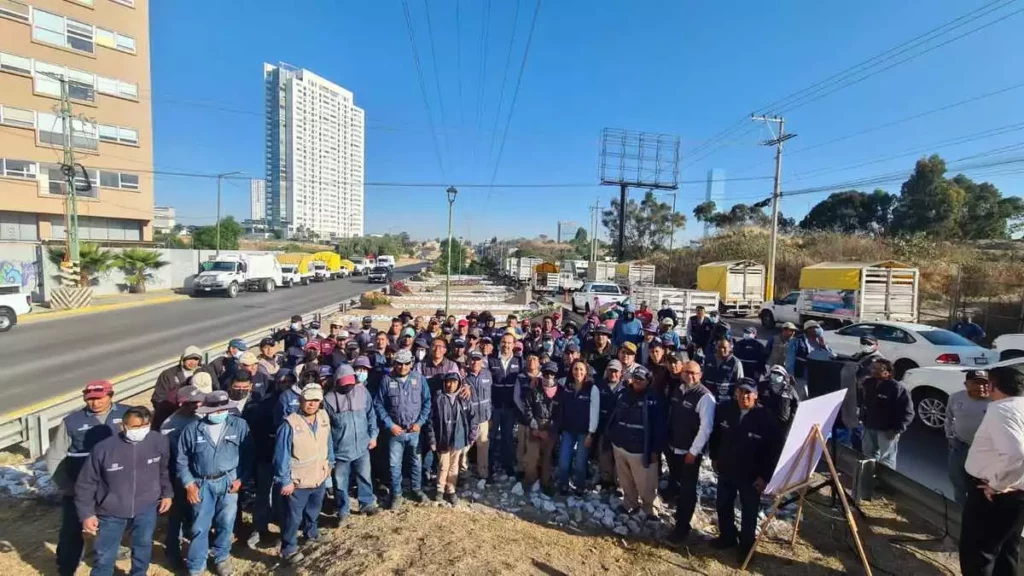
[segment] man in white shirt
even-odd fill
[[[970,487],[963,513],[960,539],[960,563],[963,576],[1013,576],[1017,574],[1018,554],[1022,531],[1024,527],[1024,365],[996,367],[989,371],[991,402],[975,434],[965,465]]]

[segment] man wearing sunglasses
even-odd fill
[[[667,456],[673,480],[679,485],[679,493],[676,504],[676,525],[669,538],[672,543],[679,544],[686,540],[691,530],[691,521],[697,501],[697,484],[701,462],[714,425],[716,402],[714,396],[701,382],[702,373],[700,365],[693,361],[683,361],[681,356],[674,355],[669,358],[671,364],[682,364],[681,376],[683,381],[677,385],[672,381],[668,392],[669,396],[669,448]]]

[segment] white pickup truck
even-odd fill
[[[8,331],[16,324],[20,315],[31,313],[31,295],[22,293],[20,284],[4,284],[0,286],[0,333]]]
[[[773,328],[775,325],[790,322],[799,326],[800,315],[798,307],[799,303],[800,291],[793,291],[785,296],[762,304],[759,314],[762,326],[767,329]]]
[[[627,298],[618,285],[613,283],[586,282],[580,290],[573,293],[571,302],[573,311],[578,312],[589,313],[593,310],[596,311],[602,307],[612,303],[619,303]]]

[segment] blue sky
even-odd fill
[[[543,0],[497,173],[495,183],[582,184],[572,188],[462,189],[456,204],[455,233],[475,239],[555,233],[558,219],[590,226],[589,206],[598,199],[606,206],[616,190],[596,185],[600,130],[604,127],[671,133],[682,138],[681,181],[677,208],[691,219],[680,240],[697,237],[702,230],[689,213],[704,197],[707,170],[724,168],[727,178],[770,176],[773,151],[758,144],[769,132],[753,123],[704,156],[700,144],[759,108],[989,3],[975,0],[824,2],[804,0],[773,3],[660,0]],[[239,3],[177,0],[151,2],[153,108],[156,170],[213,173],[239,170],[256,177],[264,176],[262,63],[282,61],[308,69],[353,91],[367,118],[366,173],[367,182],[490,183],[537,1],[516,0],[492,0],[486,44],[480,41],[486,0],[429,0],[430,30],[424,0],[408,1],[444,170],[438,165],[400,0],[295,0],[287,3],[251,0],[239,11]],[[910,168],[925,149],[955,160],[1022,141],[1024,86],[913,120],[826,145],[837,138],[1023,83],[1024,14],[1018,14],[785,114],[788,131],[799,135],[788,144],[783,169],[783,191],[826,185]],[[367,232],[407,231],[420,239],[446,233],[445,187],[399,188],[373,185],[366,188]],[[185,223],[213,223],[217,184],[211,179],[157,176],[157,204],[175,206]],[[727,181],[724,207],[770,196],[771,180]],[[248,182],[231,179],[224,184],[224,212],[248,218]],[[1006,196],[1018,193],[1022,174],[1007,174],[1013,165],[964,172],[996,183]],[[782,212],[800,217],[827,192],[784,198]],[[929,47],[1021,8],[1011,5],[936,39]],[[496,116],[506,59],[510,61],[500,116]],[[1015,157],[1012,151],[977,161]],[[880,186],[898,192],[899,182]],[[509,52],[514,19],[517,31]]]

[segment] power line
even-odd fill
[[[506,83],[511,60],[512,50],[518,23],[521,4],[522,0],[516,0],[516,7],[513,21],[513,25],[508,47],[499,95],[498,104],[496,108],[493,126],[491,131],[492,137],[490,147],[488,153],[488,158],[492,157],[497,131],[498,123],[503,102]]]
[[[447,157],[451,159],[451,153],[444,110],[443,97],[440,80],[440,71],[436,55],[434,38],[433,34],[428,2],[427,0],[423,0],[428,31],[428,38],[433,66],[434,76],[438,99],[438,103],[442,134],[444,142]]]
[[[461,67],[461,0],[456,0],[455,6],[456,12],[456,32],[457,54],[457,65],[459,109],[459,121],[460,127],[463,123],[463,85]]]
[[[482,131],[483,100],[485,95],[485,85],[489,44],[490,21],[491,9],[491,0],[487,0],[482,6],[481,19],[480,46],[478,52],[481,56],[479,66],[479,82],[476,101],[476,111],[473,124],[478,134]],[[473,165],[476,166],[478,153],[480,145],[473,145]]]
[[[440,152],[440,147],[437,136],[437,132],[434,125],[432,112],[427,92],[421,64],[415,40],[414,30],[408,4],[408,0],[402,0],[403,9],[412,51],[413,58],[417,74],[418,83],[420,88],[426,112],[428,123],[430,127],[434,151],[442,176],[447,179],[446,173]]]

